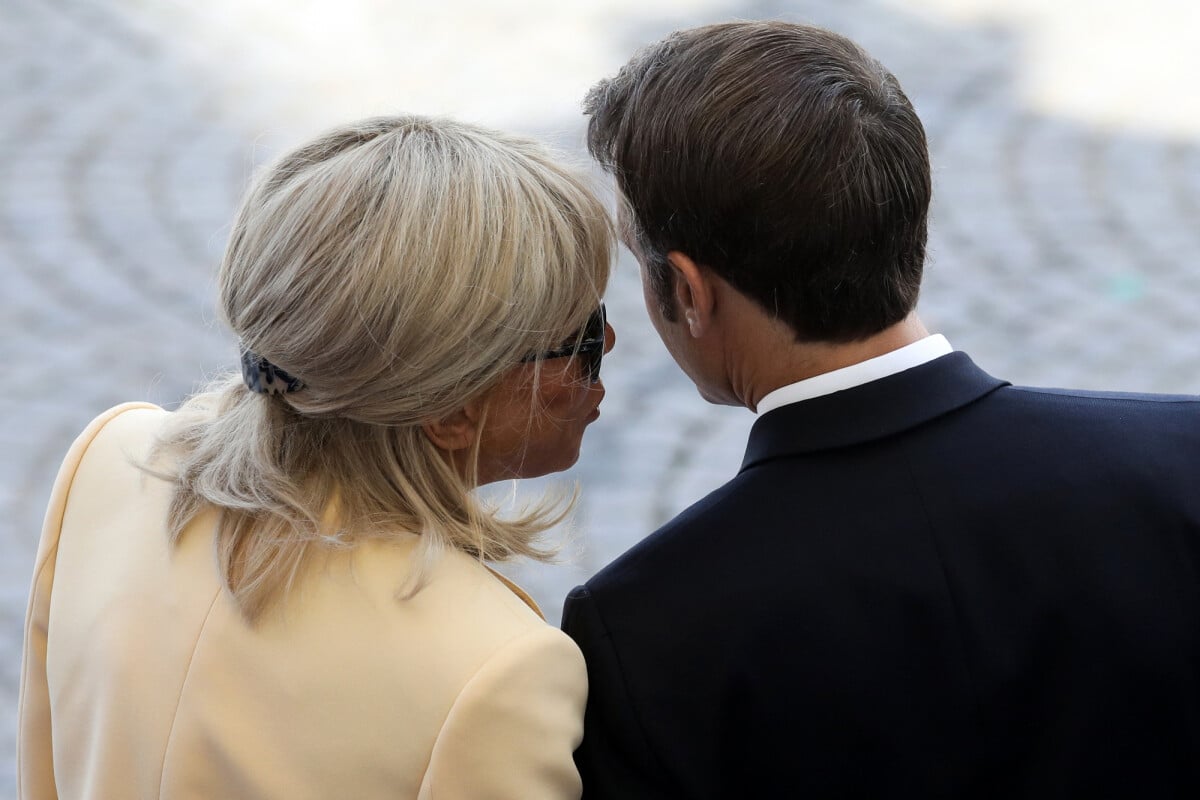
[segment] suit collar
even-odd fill
[[[763,414],[752,427],[742,470],[772,458],[851,446],[897,434],[962,407],[1009,383],[986,374],[965,353],[954,352],[908,370],[842,391],[781,407]]]
[[[888,352],[844,367],[819,374],[773,390],[759,400],[755,410],[760,416],[782,406],[853,388],[912,368],[953,352],[953,348],[942,334],[932,334]]]

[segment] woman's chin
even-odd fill
[[[480,475],[479,486],[509,480],[538,478],[566,471],[577,463],[580,453],[578,445],[569,453],[564,453],[552,460],[541,461],[534,463],[527,460],[515,465],[498,466],[484,474]]]

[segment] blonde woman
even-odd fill
[[[38,554],[27,621],[20,710],[19,783],[21,798],[513,798],[573,798],[581,792],[571,753],[580,741],[586,690],[585,665],[573,642],[545,623],[530,598],[484,564],[517,556],[544,557],[536,537],[563,516],[562,504],[546,503],[516,518],[497,516],[471,490],[492,481],[545,474],[571,465],[604,393],[598,375],[601,356],[614,344],[600,304],[610,268],[611,232],[604,210],[583,183],[529,141],[453,122],[412,116],[375,119],[338,129],[287,155],[260,177],[238,213],[220,273],[221,315],[241,341],[243,374],[220,382],[172,414],[142,402],[119,406],[98,417],[73,445],[55,484]]]

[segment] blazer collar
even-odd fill
[[[974,364],[964,352],[954,352],[913,368],[846,390],[777,408],[762,415],[753,425],[741,471],[771,458],[856,445],[902,432],[971,403],[1008,383],[990,376]]]
[[[484,564],[485,568],[497,579],[535,612],[544,621],[545,617],[539,606],[528,593],[517,584],[489,565]]]

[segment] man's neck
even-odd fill
[[[869,360],[909,345],[930,335],[914,312],[902,321],[866,339],[847,343],[805,342],[788,341],[771,343],[764,347],[750,349],[739,370],[739,377],[733,385],[746,408],[755,409],[764,396],[780,387]]]

